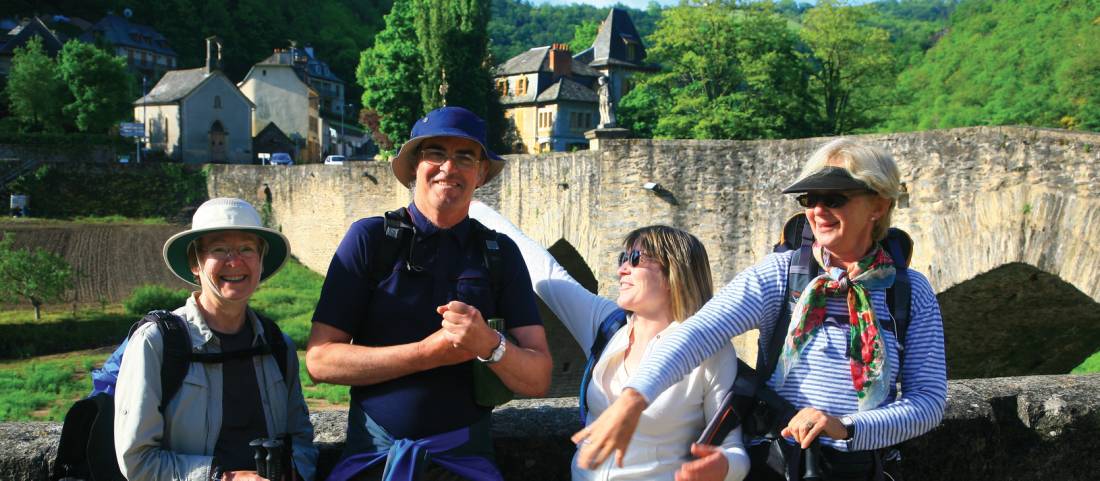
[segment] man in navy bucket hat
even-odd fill
[[[352,386],[344,456],[328,480],[364,479],[407,480],[503,480],[494,464],[489,424],[492,405],[479,395],[477,370],[490,371],[508,390],[523,396],[541,396],[549,388],[551,359],[525,264],[515,244],[505,235],[494,233],[467,216],[475,190],[501,172],[505,161],[487,148],[485,121],[462,107],[444,107],[430,112],[412,126],[410,137],[391,164],[395,177],[413,192],[413,201],[407,208],[354,222],[334,254],[315,313],[306,357],[307,369],[313,380]],[[503,319],[504,334],[488,325],[486,319]]]

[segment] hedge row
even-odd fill
[[[205,171],[201,167],[170,163],[146,163],[142,164],[47,164],[17,179],[8,186],[9,192],[30,195],[30,214],[36,217],[61,218],[120,215],[126,217],[177,217],[184,207],[196,206],[207,198]]]

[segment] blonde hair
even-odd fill
[[[670,289],[672,318],[676,321],[684,321],[701,308],[714,294],[708,257],[704,246],[696,237],[680,229],[662,225],[654,225],[637,229],[629,233],[624,240],[623,246],[627,251],[639,245],[644,253],[658,262],[668,280]]]
[[[890,200],[890,206],[885,214],[875,222],[872,232],[872,240],[879,241],[885,238],[892,221],[892,213],[901,192],[900,172],[893,157],[883,149],[876,146],[864,144],[848,138],[840,138],[829,142],[815,151],[803,167],[799,178],[802,179],[821,170],[827,166],[835,166],[844,168],[856,179],[866,184],[880,196]]]

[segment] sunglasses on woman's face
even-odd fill
[[[620,252],[618,256],[618,266],[622,266],[625,262],[629,261],[631,267],[637,267],[641,260],[644,254],[639,250],[635,249],[627,252]]]
[[[871,194],[867,192],[856,193],[847,195],[838,192],[836,193],[805,193],[795,198],[799,205],[805,208],[811,208],[816,207],[819,203],[824,205],[825,207],[833,209],[840,208],[847,204],[853,197]]]

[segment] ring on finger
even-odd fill
[[[804,423],[805,429],[809,430],[812,429],[815,425],[814,421],[807,421]]]

